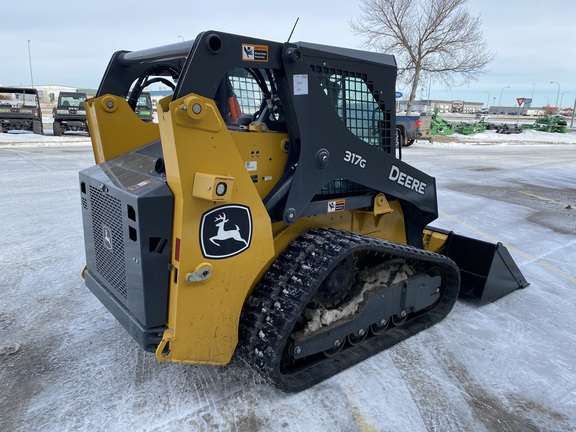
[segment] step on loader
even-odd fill
[[[482,301],[492,301],[528,284],[505,247],[428,227],[438,216],[435,179],[401,160],[395,145],[395,58],[389,55],[306,43],[281,43],[207,30],[191,41],[139,51],[121,51],[114,53],[95,97],[85,102],[96,164],[79,173],[87,265],[82,273],[86,284],[144,350],[155,353],[158,360],[196,364],[226,365],[236,353],[279,389],[290,392],[303,390],[437,323],[450,312],[460,292]],[[158,124],[142,122],[134,112],[139,95],[156,83],[174,91],[157,103]]]

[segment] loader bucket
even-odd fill
[[[506,247],[501,243],[495,244],[467,237],[451,232],[441,253],[455,261],[461,271],[461,281],[460,296],[471,298],[483,302],[492,302],[519,288],[524,288],[529,285]]]

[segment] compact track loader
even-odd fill
[[[450,311],[460,293],[489,302],[528,284],[505,247],[427,227],[438,215],[435,179],[402,161],[395,145],[395,96],[396,64],[393,56],[307,43],[279,43],[207,30],[192,41],[134,52],[122,51],[114,53],[95,97],[85,102],[96,165],[79,173],[87,264],[83,274],[87,286],[145,350],[155,352],[157,360],[225,366],[236,352],[283,392],[303,390],[442,320]],[[140,93],[155,82],[173,88],[173,94],[157,102],[158,124],[141,121],[134,112]]]

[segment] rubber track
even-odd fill
[[[300,236],[283,251],[260,282],[245,305],[240,322],[240,340],[238,354],[251,365],[269,382],[284,392],[297,392],[316,384],[437,323],[449,313],[457,299],[460,281],[459,270],[455,263],[447,257],[408,246],[344,231],[322,228],[312,230]],[[402,326],[389,329],[382,335],[369,338],[359,345],[347,347],[336,356],[313,361],[308,365],[300,365],[291,371],[281,371],[280,366],[285,345],[293,330],[297,320],[325,277],[344,256],[362,250],[381,255],[414,259],[438,265],[445,271],[445,289],[442,297],[435,307],[429,311],[415,315]]]

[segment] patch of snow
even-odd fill
[[[20,349],[20,344],[15,344],[7,346],[0,346],[0,355],[11,355],[17,353]]]
[[[86,133],[67,133],[58,137],[46,132],[42,135],[37,134],[27,131],[10,131],[6,133],[0,133],[0,148],[23,148],[54,147],[91,146],[91,139]]]
[[[477,134],[465,135],[455,133],[447,136],[433,136],[431,144],[425,141],[416,141],[415,145],[424,146],[443,146],[474,145],[520,145],[567,144],[576,144],[576,132],[562,133],[555,133],[530,130],[525,130],[521,133],[517,134],[500,134],[493,130],[489,130]]]
[[[0,133],[2,164],[0,198],[0,250],[2,298],[0,309],[1,346],[17,352],[0,356],[1,403],[0,429],[8,431],[129,430],[230,430],[303,431],[378,430],[442,431],[533,430],[563,431],[576,430],[576,315],[573,308],[576,303],[576,213],[565,206],[575,207],[576,159],[575,134],[537,133],[541,141],[509,144],[511,136],[488,132],[473,137],[453,136],[455,143],[435,144],[419,141],[403,152],[409,164],[437,178],[440,218],[433,225],[482,240],[505,242],[530,285],[485,306],[459,300],[445,320],[303,392],[286,395],[269,386],[258,374],[235,358],[225,367],[158,362],[153,353],[145,353],[87,288],[79,274],[85,263],[77,171],[93,164],[89,138],[55,137],[47,135]],[[80,151],[68,152],[55,147],[86,145]],[[37,144],[17,143],[22,139],[34,140]],[[485,144],[487,136],[501,141]],[[265,349],[257,355],[269,356]]]
[[[364,301],[367,294],[401,282],[407,279],[415,273],[414,269],[401,259],[396,259],[379,264],[373,267],[364,269],[358,272],[356,285],[362,287],[358,295],[354,296],[351,300],[334,309],[329,309],[321,306],[317,309],[305,311],[305,316],[307,323],[303,331],[303,335],[309,335],[323,328],[331,325],[341,320],[352,316],[358,312],[359,307]]]

